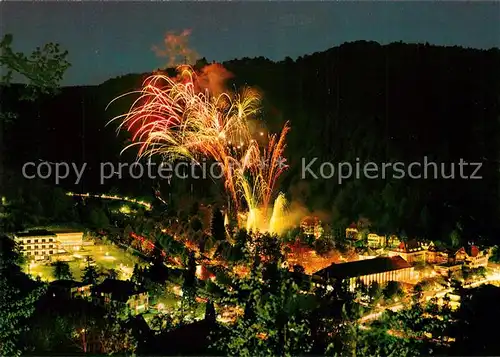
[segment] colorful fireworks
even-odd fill
[[[239,92],[214,95],[202,88],[193,69],[189,66],[180,66],[178,78],[172,78],[159,74],[153,75],[146,80],[141,91],[127,94],[139,94],[139,98],[132,105],[129,112],[114,119],[120,121],[119,130],[124,129],[133,134],[132,143],[123,150],[139,145],[139,157],[151,156],[159,154],[166,160],[192,160],[199,163],[202,158],[207,158],[219,164],[222,170],[226,191],[236,213],[246,206],[248,210],[247,228],[266,230],[270,229],[268,222],[272,214],[267,212],[274,194],[277,179],[287,167],[283,154],[286,144],[285,139],[290,127],[286,124],[279,135],[269,135],[267,147],[260,147],[257,140],[252,138],[249,121],[254,119],[260,108],[260,98],[258,93],[250,88],[244,88]]]

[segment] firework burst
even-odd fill
[[[132,143],[123,149],[123,151],[135,146],[139,147],[138,157],[148,157],[159,154],[166,160],[188,159],[197,162],[203,158],[208,158],[215,161],[221,166],[226,190],[237,212],[244,204],[249,209],[248,217],[250,228],[268,229],[268,223],[257,223],[257,209],[262,213],[263,221],[268,222],[268,208],[272,200],[277,179],[287,167],[283,155],[286,144],[285,139],[290,127],[286,123],[280,135],[270,135],[267,147],[261,148],[252,137],[249,122],[260,110],[260,96],[254,89],[246,88],[234,93],[225,93],[215,96],[200,87],[196,74],[190,66],[182,66],[178,68],[179,75],[174,79],[161,74],[154,74],[146,80],[141,91],[126,94],[139,94],[139,98],[133,103],[128,113],[115,118],[111,121],[119,121],[118,130],[126,130],[132,133]]]

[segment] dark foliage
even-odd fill
[[[407,234],[447,238],[460,221],[464,236],[496,237],[498,229],[498,129],[500,81],[500,55],[498,50],[481,51],[456,47],[442,47],[396,43],[384,46],[371,42],[360,41],[346,44],[323,52],[277,63],[262,58],[234,60],[223,64],[235,75],[233,85],[248,84],[260,88],[264,94],[262,117],[270,131],[277,131],[286,119],[292,123],[287,152],[291,166],[281,182],[281,188],[288,191],[290,196],[312,208],[342,213],[338,219],[348,223],[362,215],[374,222],[374,229],[382,233],[400,233],[404,227]],[[23,135],[6,135],[7,165],[16,169],[34,157],[52,161],[89,162],[83,182],[78,189],[106,189],[98,183],[99,162],[117,161],[119,153],[128,139],[125,133],[116,138],[114,125],[104,126],[109,119],[126,111],[134,98],[125,99],[104,110],[109,101],[121,94],[139,86],[145,75],[129,75],[110,80],[98,86],[64,88],[59,95],[33,105],[16,105],[17,89],[14,85],[2,95],[2,103],[19,113],[19,119],[9,128],[9,132]],[[309,160],[317,157],[319,161],[361,163],[372,162],[423,162],[423,158],[439,163],[467,161],[482,163],[481,180],[392,179],[390,169],[385,179],[346,180],[340,185],[336,176],[328,180],[301,179],[301,159]],[[160,189],[181,199],[183,193],[203,197],[213,197],[212,180],[174,181],[170,184],[160,181]],[[132,180],[126,173],[120,181],[105,183],[118,186],[125,192],[150,192],[152,182]],[[70,176],[62,185],[73,190],[74,177]],[[119,159],[134,161],[135,152],[130,151]],[[312,167],[318,172],[319,164]],[[433,176],[432,166],[428,172]]]
[[[224,218],[220,209],[216,207],[213,211],[212,215],[211,224],[211,233],[213,238],[217,241],[221,241],[225,240]]]

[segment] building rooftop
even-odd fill
[[[96,293],[100,293],[111,294],[111,299],[113,300],[125,302],[132,296],[146,291],[144,289],[129,281],[125,281],[112,279],[107,278],[101,284],[94,287],[93,291]]]
[[[51,288],[52,287],[62,288],[66,288],[70,289],[76,287],[80,287],[90,285],[84,283],[73,280],[56,280],[50,283]]]
[[[313,274],[325,279],[334,278],[343,278],[359,277],[374,274],[403,269],[412,267],[411,265],[398,255],[394,257],[380,257],[366,260],[362,260],[338,264],[333,264]]]
[[[470,257],[475,257],[479,256],[482,251],[480,248],[475,245],[468,245],[468,246],[458,249],[455,254],[460,254],[458,253],[466,254]]]
[[[74,233],[84,234],[83,233],[83,231],[81,230],[69,228],[55,228],[57,229],[52,229],[50,230],[56,234]]]
[[[52,232],[44,229],[41,229],[37,230],[30,230],[23,232],[16,233],[15,236],[20,238],[23,237],[45,236],[54,236],[56,235]]]
[[[431,242],[431,243],[428,247],[428,251],[431,252],[436,252],[445,253],[451,255],[455,254],[457,250],[444,245],[437,245],[433,242]]]
[[[316,225],[321,224],[321,222],[319,218],[314,216],[305,216],[301,222],[301,226],[312,226]]]
[[[411,252],[418,251],[423,249],[421,244],[416,239],[412,239],[405,242],[404,241],[400,243],[396,249],[397,251],[408,252],[406,253]]]
[[[480,253],[480,249],[476,246],[474,245],[472,245],[467,247],[467,254],[472,257],[477,257]]]
[[[357,224],[353,222],[353,223],[350,224],[348,228],[349,229],[357,229]]]

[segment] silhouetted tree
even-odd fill
[[[118,279],[119,275],[117,270],[115,269],[109,269],[107,272],[108,277],[111,279]]]
[[[214,322],[216,321],[216,313],[215,309],[214,304],[213,302],[209,300],[206,304],[205,315],[205,319],[209,321]]]
[[[203,228],[202,223],[199,218],[195,217],[192,219],[191,220],[190,225],[192,230],[195,232],[198,232]]]
[[[62,280],[66,279],[69,280],[73,279],[73,277],[68,263],[60,261],[57,261],[53,263],[53,274],[54,278],[58,280]]]
[[[18,264],[23,260],[14,241],[5,236],[0,235],[0,355],[5,356],[20,356],[26,346],[19,339],[20,335],[28,328],[27,322],[29,317],[33,314],[35,301],[43,294],[43,288],[36,285],[22,272]]]
[[[190,252],[188,256],[187,267],[184,273],[184,279],[182,287],[183,295],[183,300],[186,302],[187,306],[191,306],[194,303],[196,295],[196,263],[194,253]]]
[[[211,233],[213,238],[217,241],[221,241],[225,240],[225,235],[224,218],[220,209],[216,207],[213,211],[212,213],[211,226]]]
[[[99,274],[95,266],[91,264],[91,261],[88,261],[86,267],[83,269],[82,274],[82,282],[86,283],[87,284],[96,284],[98,280],[99,276]]]

